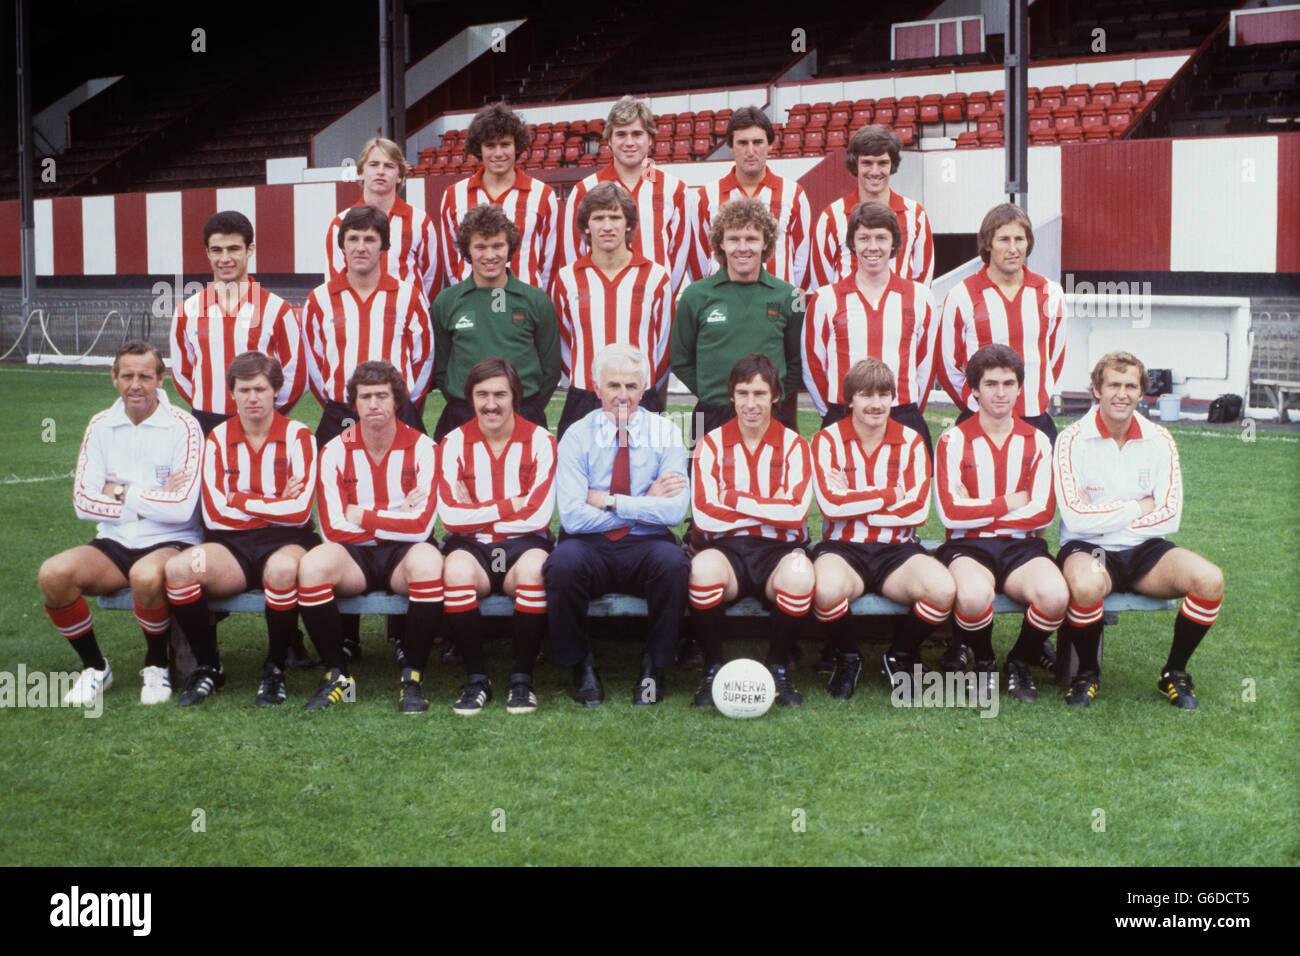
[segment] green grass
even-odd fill
[[[1101,696],[1084,712],[1069,711],[1050,687],[1033,707],[1004,701],[995,720],[968,709],[893,709],[883,679],[869,669],[850,703],[833,702],[807,670],[796,676],[807,700],[804,709],[738,722],[688,708],[694,673],[670,672],[668,701],[647,711],[628,703],[640,651],[636,623],[609,628],[594,645],[610,699],[598,711],[582,711],[567,698],[567,676],[544,664],[538,672],[542,709],[529,717],[508,717],[500,697],[474,719],[456,718],[449,706],[463,673],[438,663],[429,669],[430,715],[406,719],[395,712],[396,672],[377,617],[364,619],[357,705],[309,715],[300,707],[320,672],[290,674],[290,702],[277,710],[258,710],[251,701],[265,646],[264,624],[254,615],[236,615],[220,627],[228,687],[197,711],[137,703],[144,643],[130,614],[96,612],[96,628],[117,677],[99,720],[65,709],[0,709],[0,753],[7,779],[0,796],[6,863],[15,864],[684,864],[1294,864],[1300,861],[1297,833],[1297,536],[1300,487],[1296,437],[1261,432],[1251,445],[1195,425],[1177,429],[1188,504],[1178,541],[1217,561],[1228,574],[1227,599],[1219,621],[1191,663],[1202,707],[1188,714],[1164,704],[1153,686],[1171,634],[1174,612],[1127,614],[1108,633]],[[68,474],[87,418],[114,398],[105,371],[0,370],[1,438],[0,505],[8,553],[0,583],[0,672],[73,670],[77,663],[42,613],[34,576],[44,556],[89,539],[94,530],[73,516],[69,478],[14,484],[11,479]],[[505,641],[490,643],[489,671],[500,679],[509,667]],[[1019,622],[1000,615],[994,644],[1005,653]],[[729,643],[729,652],[762,655],[762,632]],[[313,425],[318,407],[308,398],[297,414]],[[195,808],[205,811],[206,832],[192,830]],[[1105,833],[1092,830],[1097,809],[1105,811]],[[1242,700],[1246,679],[1254,680],[1255,701]],[[942,536],[933,515],[924,536]]]

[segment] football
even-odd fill
[[[773,703],[775,691],[773,678],[768,669],[758,661],[742,658],[726,663],[716,674],[712,687],[713,700],[718,710],[727,717],[738,718],[757,718],[766,713]]]

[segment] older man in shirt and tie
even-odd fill
[[[689,562],[670,529],[684,519],[688,505],[687,454],[680,433],[669,419],[639,407],[640,394],[649,385],[651,371],[645,355],[628,345],[609,345],[596,354],[591,371],[602,406],[571,425],[559,445],[556,483],[558,504],[564,535],[544,566],[553,663],[574,670],[574,699],[588,707],[601,705],[605,695],[589,647],[587,621],[589,600],[610,591],[645,596],[648,608],[646,649],[631,701],[640,707],[658,703],[664,695],[663,672],[672,662],[686,600]]]

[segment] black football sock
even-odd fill
[[[1165,669],[1185,671],[1190,657],[1216,620],[1222,603],[1222,598],[1215,600],[1204,599],[1189,595],[1184,600],[1175,623],[1174,636]]]
[[[317,587],[299,587],[299,613],[304,626],[327,670],[337,670],[346,675],[348,670],[342,642],[343,616],[339,612],[331,584]]]
[[[1064,615],[1058,618],[1051,618],[1032,604],[1026,611],[1017,641],[1006,657],[1036,665],[1042,654],[1043,643],[1051,637],[1064,623]]]
[[[425,669],[433,644],[434,636],[437,632],[441,623],[444,609],[442,601],[413,600],[410,603],[403,630],[398,639],[402,641],[406,656],[407,666],[421,672]]]
[[[176,587],[167,585],[167,596],[172,608],[172,617],[182,629],[189,643],[197,666],[215,668],[219,665],[219,658],[215,630],[212,624],[210,609],[198,583]]]
[[[859,649],[852,637],[851,619],[848,611],[849,603],[847,598],[829,608],[814,606],[814,617],[821,625],[820,630],[826,636],[825,646],[840,655],[859,654]]]
[[[511,673],[532,674],[545,634],[547,619],[545,614],[522,612],[517,603],[512,619],[514,660]]]
[[[486,668],[483,651],[482,628],[482,616],[475,597],[473,604],[462,610],[446,613],[446,630],[460,652],[467,674],[486,674]],[[458,597],[455,593],[456,589],[447,589],[448,600],[456,601]]]
[[[288,651],[291,644],[297,639],[298,611],[296,607],[292,609],[275,609],[268,607],[264,611],[268,635],[268,658],[274,665],[282,670],[286,667]]]

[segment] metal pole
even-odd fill
[[[26,320],[34,306],[36,291],[35,267],[34,192],[34,176],[32,132],[30,50],[27,9],[27,0],[15,0],[17,69],[17,143],[19,179],[22,314],[19,323]]]
[[[1029,65],[1029,42],[1027,0],[1009,0],[1004,50],[1005,95],[1004,110],[1004,139],[1006,154],[1006,179],[1005,190],[1010,201],[1027,213],[1027,151],[1028,143],[1027,120],[1027,77]]]

